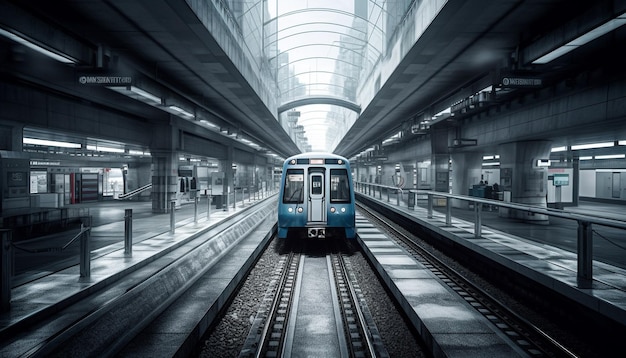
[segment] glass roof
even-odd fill
[[[302,151],[332,151],[358,117],[357,90],[360,76],[370,71],[382,52],[382,29],[366,20],[374,13],[382,14],[382,10],[373,1],[357,0],[348,1],[342,0],[269,0],[264,30],[264,47],[271,71],[275,75],[279,91],[278,107],[285,110],[278,115],[281,123]]]

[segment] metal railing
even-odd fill
[[[482,236],[482,205],[493,206],[526,212],[530,215],[543,215],[577,221],[577,275],[580,282],[590,282],[593,278],[593,224],[622,230],[626,230],[626,221],[612,219],[586,214],[586,215],[555,209],[502,201],[435,191],[414,189],[406,190],[397,187],[363,182],[355,182],[355,188],[357,192],[382,199],[384,191],[388,202],[391,202],[391,197],[395,195],[396,205],[400,206],[403,198],[406,194],[408,207],[413,208],[418,205],[416,196],[427,196],[427,215],[429,219],[433,218],[433,203],[436,198],[445,199],[445,222],[449,227],[452,221],[451,200],[465,201],[474,205],[474,232],[476,239]]]
[[[60,246],[32,249],[16,243],[12,242],[13,231],[9,229],[0,229],[0,311],[10,311],[10,307],[13,267],[13,249],[28,253],[59,252],[65,250],[78,240],[80,244],[80,277],[90,277],[91,271],[91,252],[90,248],[91,220],[90,216],[81,217],[82,221],[80,231],[66,243]],[[124,255],[132,258],[133,234],[133,209],[125,209],[124,222]],[[248,193],[247,203],[251,204],[252,200],[262,200],[274,194],[276,190],[256,191],[251,194],[248,188],[243,188],[241,198],[241,208],[245,207],[245,192]],[[176,223],[176,201],[171,201],[169,209],[170,213],[170,233],[174,235],[177,224],[189,221],[189,215]],[[200,196],[194,198],[193,219],[194,223],[198,222]],[[211,212],[211,204],[212,196],[208,194],[206,208],[206,220],[210,220]],[[223,211],[229,211],[227,202]],[[233,206],[236,210],[237,200]],[[235,200],[239,197],[235,194]]]
[[[122,200],[129,199],[143,192],[152,188],[152,183],[150,183],[138,188],[133,190],[127,193],[121,194],[119,195],[117,199]]]
[[[65,250],[78,240],[80,246],[79,263],[79,271],[80,277],[90,277],[91,271],[90,243],[91,221],[91,217],[85,217],[78,233],[67,242],[61,246],[32,249],[24,247],[17,243],[12,243],[12,230],[6,229],[1,230],[0,263],[1,268],[0,281],[0,307],[2,312],[10,310],[13,263],[13,256],[12,249],[20,250],[29,253],[58,252]]]

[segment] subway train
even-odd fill
[[[328,153],[311,152],[292,156],[284,162],[279,193],[278,214],[278,238],[286,238],[290,235],[300,237],[315,238],[344,238],[353,239],[355,235],[355,204],[352,177],[349,162],[343,157]]]

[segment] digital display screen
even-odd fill
[[[568,186],[569,184],[569,174],[554,174],[553,183],[554,186]]]

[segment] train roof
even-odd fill
[[[350,162],[344,157],[333,153],[327,152],[304,152],[306,153],[301,153],[290,157],[285,160],[285,162],[287,162],[292,159],[309,158],[331,158],[342,159],[346,162]]]

